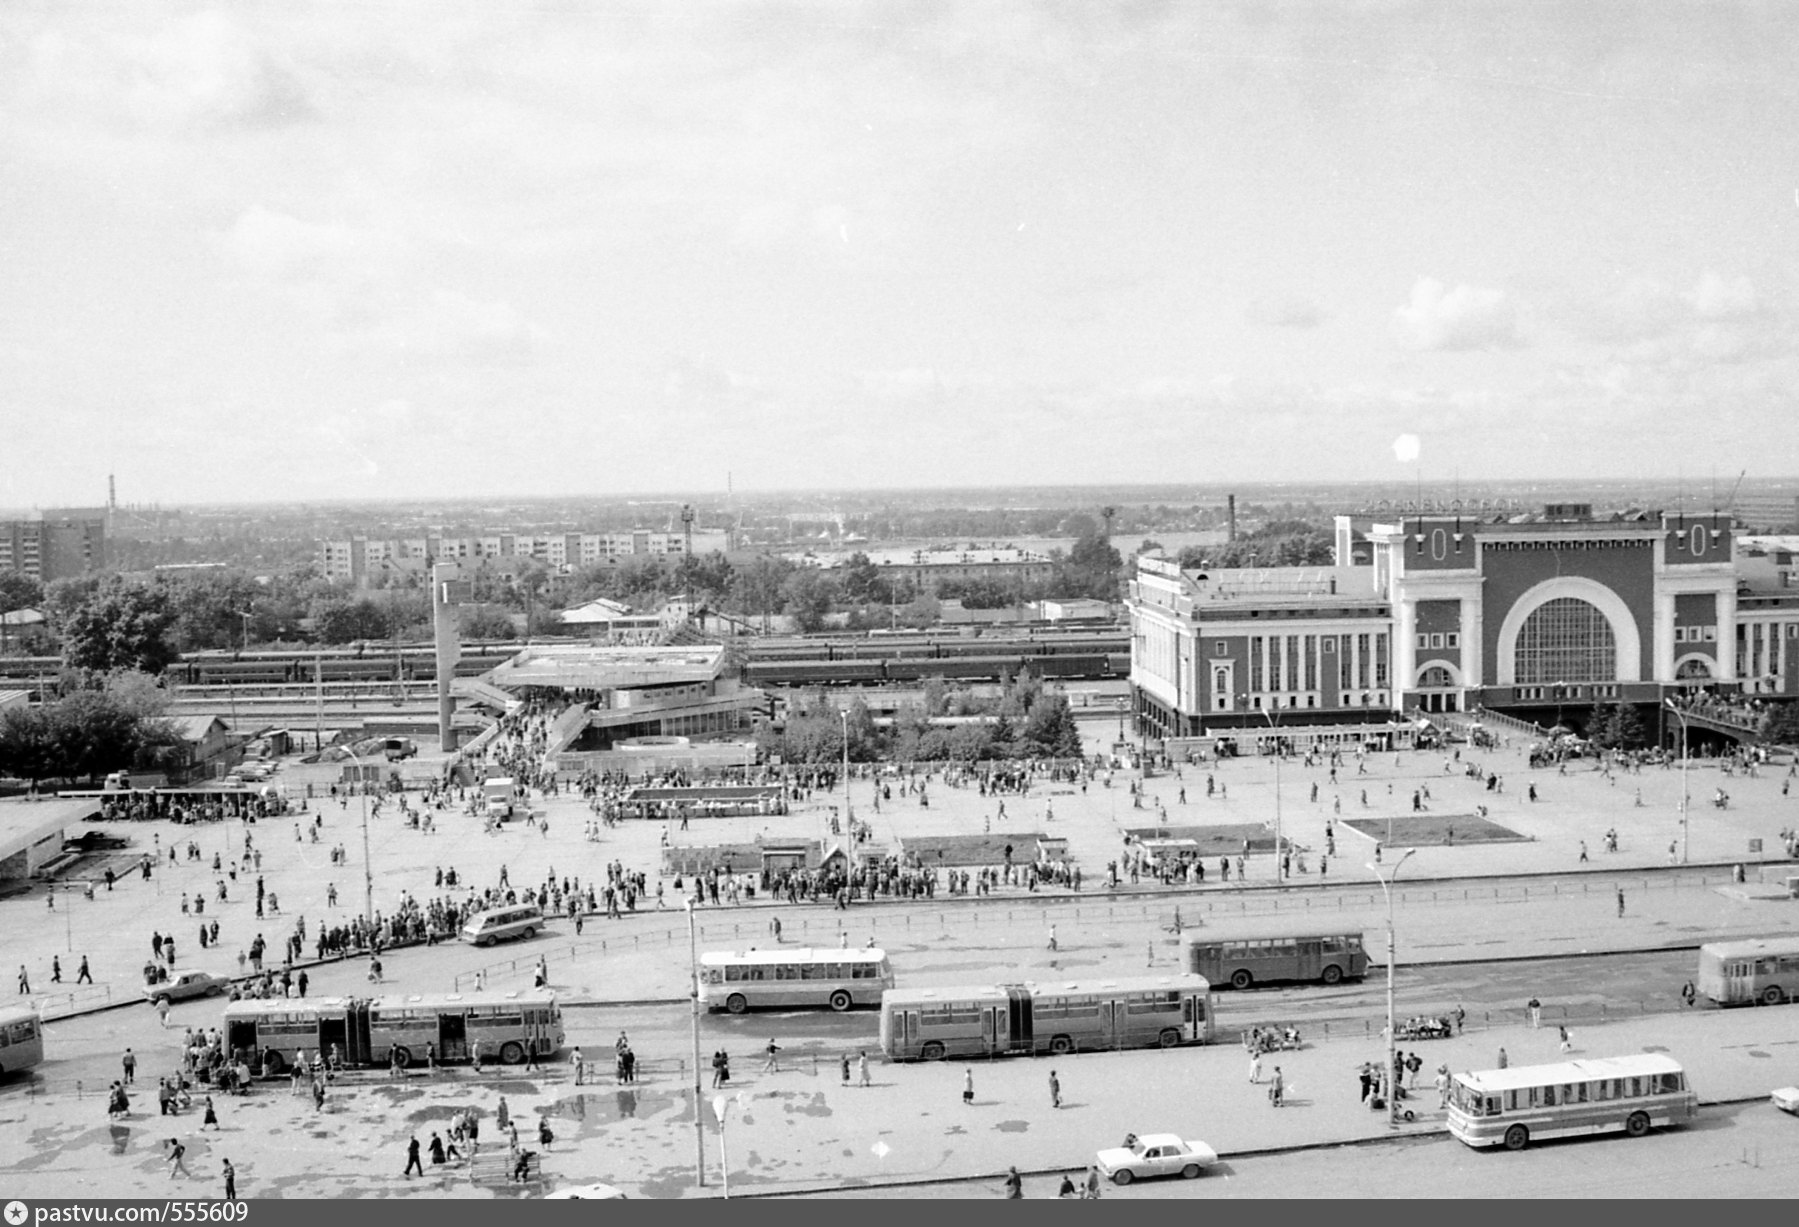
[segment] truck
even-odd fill
[[[516,781],[510,777],[494,777],[486,780],[483,785],[485,815],[500,822],[511,817],[522,800]]]

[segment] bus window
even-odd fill
[[[1673,1093],[1681,1090],[1682,1076],[1678,1073],[1665,1073],[1658,1076],[1655,1081],[1659,1082],[1658,1093]]]
[[[735,965],[730,965],[723,969],[726,982],[741,982],[745,977],[745,968]]]

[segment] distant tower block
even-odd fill
[[[445,753],[456,749],[455,733],[452,724],[454,709],[453,681],[460,656],[459,622],[458,607],[472,598],[472,584],[460,577],[460,567],[454,563],[438,563],[433,566],[432,602],[435,666],[438,694],[438,718],[440,746]]]

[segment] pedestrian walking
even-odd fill
[[[779,1073],[778,1060],[778,1054],[780,1047],[772,1036],[765,1047],[766,1059],[763,1073]]]
[[[127,1046],[122,1058],[122,1065],[125,1085],[130,1085],[134,1083],[137,1060],[132,1049]]]
[[[168,1141],[168,1160],[170,1171],[170,1177],[174,1179],[178,1175],[184,1178],[191,1178],[191,1174],[186,1168],[184,1163],[185,1147],[178,1138],[172,1137]]]
[[[859,1051],[857,1060],[858,1068],[858,1082],[861,1087],[871,1087],[868,1059],[865,1051]]]
[[[1571,1035],[1565,1025],[1559,1027],[1559,1038],[1560,1042],[1559,1051],[1564,1054],[1572,1052],[1573,1048]]]
[[[1249,1081],[1253,1084],[1259,1084],[1262,1080],[1261,1076],[1262,1068],[1261,1052],[1252,1052],[1249,1068]]]
[[[156,1006],[161,1027],[166,1029],[168,1025],[168,1017],[170,1012],[171,1006],[167,998],[163,997],[158,1000]]]
[[[1278,1107],[1283,1106],[1284,1098],[1284,1079],[1281,1067],[1277,1065],[1274,1067],[1269,1090],[1269,1099],[1272,1107]]]
[[[1449,1091],[1450,1081],[1447,1066],[1440,1065],[1435,1075],[1434,1084],[1438,1094],[1439,1100],[1438,1106],[1440,1110],[1446,1109],[1449,1101]]]
[[[234,1201],[238,1199],[236,1184],[236,1174],[235,1169],[229,1158],[224,1158],[222,1166],[222,1172],[224,1184],[224,1199],[228,1201]]]
[[[841,1083],[844,1087],[850,1086],[850,1059],[847,1053],[843,1053],[840,1057]]]
[[[1617,912],[1618,918],[1623,918],[1625,914],[1625,895],[1621,888],[1618,888],[1616,894]]]
[[[1101,1185],[1096,1165],[1089,1165],[1087,1169],[1084,1191],[1084,1199],[1091,1200],[1098,1200],[1101,1196]]]
[[[31,995],[31,989],[27,969],[22,963],[19,968],[18,979],[18,991],[19,995]]]
[[[974,1083],[971,1067],[965,1068],[965,1072],[962,1095],[962,1100],[965,1105],[972,1105],[974,1101]]]
[[[1052,1109],[1059,1109],[1062,1105],[1059,1078],[1056,1070],[1052,1069],[1049,1074],[1049,1087]]]
[[[1587,846],[1584,840],[1580,842],[1579,863],[1589,863]]]
[[[1529,1025],[1534,1029],[1540,1027],[1541,1002],[1534,996],[1527,1001],[1527,1009],[1529,1020]]]
[[[1049,928],[1048,937],[1048,949],[1053,952],[1058,950],[1057,932],[1056,927],[1053,923]]]
[[[1497,1063],[1497,1069],[1506,1069],[1508,1066],[1508,1057],[1505,1049],[1502,1047],[1498,1050]]]
[[[202,1131],[209,1126],[222,1131],[222,1128],[218,1119],[213,1098],[209,1094],[204,1101],[204,1115],[201,1127]]]
[[[1010,1199],[1022,1199],[1022,1179],[1016,1167],[1014,1166],[1009,1168],[1005,1184],[1005,1198]]]
[[[403,1175],[409,1177],[416,1171],[418,1175],[423,1176],[424,1172],[421,1160],[421,1147],[418,1139],[415,1134],[410,1140],[407,1149],[407,1163]]]

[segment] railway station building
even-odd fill
[[[1740,551],[1729,513],[1693,515],[1638,511],[1596,516],[1589,504],[1552,504],[1537,513],[1483,519],[1431,511],[1370,520],[1342,517],[1337,538],[1368,544],[1334,568],[1184,572],[1167,559],[1143,558],[1131,588],[1132,692],[1141,725],[1151,734],[1180,737],[1244,723],[1245,711],[1292,723],[1360,719],[1364,707],[1394,714],[1495,710],[1546,723],[1606,702],[1660,707],[1663,698],[1693,689],[1747,696],[1799,698],[1799,588],[1791,586],[1792,554],[1775,544]]]

